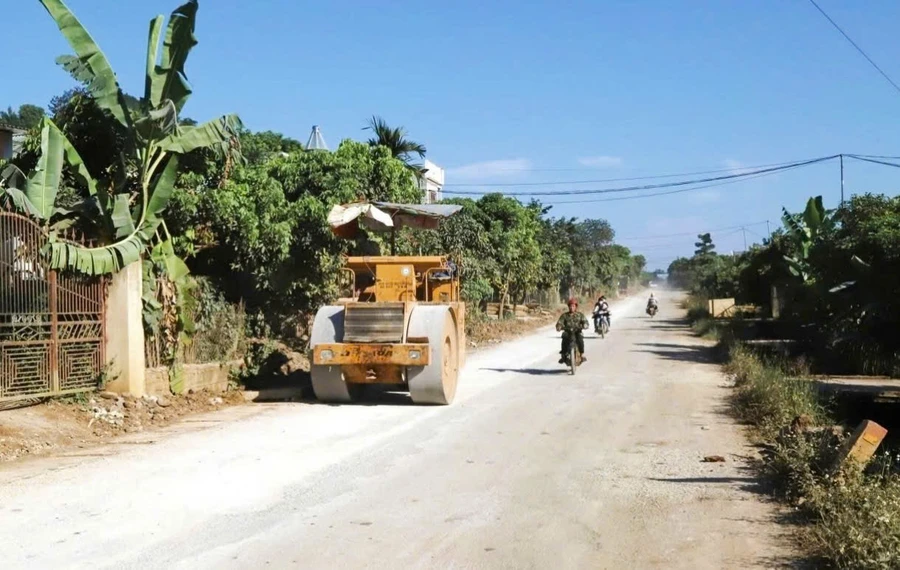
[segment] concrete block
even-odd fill
[[[833,470],[836,470],[850,461],[861,467],[866,465],[871,459],[887,433],[887,429],[870,420],[863,420],[839,451]]]

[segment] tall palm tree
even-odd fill
[[[422,144],[408,139],[406,130],[402,127],[396,128],[390,127],[381,117],[373,116],[363,130],[370,130],[376,135],[367,142],[372,146],[384,146],[389,149],[394,157],[399,159],[420,176],[423,172],[423,165],[413,163],[413,155],[418,155],[419,158],[424,158],[426,153],[426,147]]]

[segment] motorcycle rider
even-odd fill
[[[655,298],[653,293],[651,291],[647,304],[647,309],[654,308],[658,308],[658,303],[656,298]]]
[[[582,331],[589,328],[589,324],[584,314],[578,311],[578,301],[574,298],[570,298],[567,303],[569,311],[561,315],[556,325],[556,330],[563,332],[562,336],[561,357],[559,361],[560,364],[567,364],[572,341],[576,342],[576,345],[582,356],[582,361],[586,361],[584,346],[584,340]]]
[[[611,328],[610,310],[608,301],[606,299],[605,295],[601,294],[596,303],[593,310],[593,316],[595,323],[600,316],[605,316],[606,318],[608,328]]]

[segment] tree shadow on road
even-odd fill
[[[668,319],[655,319],[651,320],[650,325],[651,330],[662,330],[666,329],[675,330],[682,330],[686,331],[690,330],[690,321],[685,318],[670,318]]]
[[[707,363],[714,363],[718,362],[716,355],[715,347],[700,345],[688,345],[665,343],[635,343],[635,346],[647,348],[644,350],[633,350],[632,352],[652,353],[668,360],[684,362]]]
[[[655,478],[651,477],[649,480],[658,482],[681,483],[691,484],[692,483],[705,483],[709,484],[724,483],[736,483],[741,482],[753,484],[757,484],[755,477],[706,477],[664,478]]]
[[[545,369],[527,368],[520,369],[504,368],[481,368],[481,370],[496,372],[505,372],[518,373],[532,375],[559,375],[568,374],[568,370],[564,368]]]

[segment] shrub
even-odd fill
[[[838,429],[811,426],[830,426],[828,406],[817,394],[811,383],[797,378],[805,373],[804,364],[775,360],[764,360],[744,347],[737,345],[731,348],[727,369],[735,378],[734,410],[742,418],[753,424],[762,438],[771,442],[762,465],[762,474],[777,496],[796,505],[810,524],[801,531],[809,554],[838,569],[884,570],[900,568],[900,477],[890,456],[883,454],[865,471],[848,467],[834,474],[830,472],[843,438]],[[796,422],[794,418],[804,418],[804,422]]]
[[[185,348],[185,362],[190,363],[216,362],[240,358],[246,349],[246,317],[243,305],[226,302],[223,294],[214,287],[210,281],[204,278],[196,278],[197,285],[194,291],[195,302],[191,308],[195,331]]]
[[[765,361],[738,343],[730,349],[729,360],[726,369],[735,376],[736,390],[733,399],[733,406],[738,415],[758,428],[764,437],[773,437],[781,428],[790,424],[793,419],[799,416],[806,416],[816,425],[821,425],[828,420],[827,406],[819,395],[815,386],[812,382],[798,377],[797,370],[791,370],[792,374],[787,373],[788,366],[785,362],[773,361]]]

